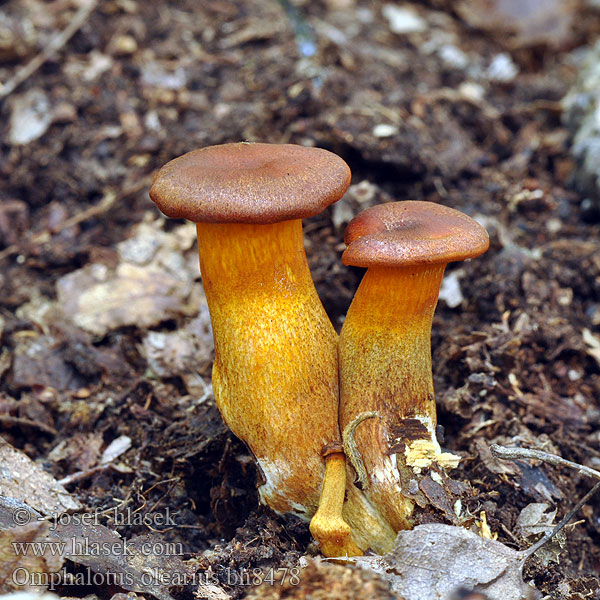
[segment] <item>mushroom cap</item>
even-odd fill
[[[454,209],[438,204],[422,201],[401,201],[386,203],[368,208],[352,219],[345,232],[345,242],[348,246],[342,257],[343,264],[363,267],[380,266],[393,267],[449,263],[479,256],[489,248],[489,237],[485,229],[472,218]]]
[[[166,216],[200,222],[263,224],[313,216],[341,198],[350,184],[351,174],[348,165],[338,156],[323,149],[287,144],[271,144],[242,142],[211,146],[190,152],[167,163],[157,172],[150,190],[150,197]]]

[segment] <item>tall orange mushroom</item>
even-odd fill
[[[436,438],[436,413],[432,374],[430,339],[432,320],[446,263],[475,257],[486,251],[489,245],[488,233],[473,219],[451,208],[428,202],[405,201],[379,205],[365,210],[350,222],[345,237],[347,247],[342,258],[344,264],[368,268],[346,316],[340,337],[341,426],[352,442],[349,453],[366,496],[396,531],[410,527],[413,504],[407,489],[417,484],[420,470],[436,463],[443,467],[457,466],[459,457],[442,452]]]
[[[339,504],[339,461],[327,461],[321,450],[341,441],[338,420],[338,338],[320,302],[312,280],[304,250],[301,219],[318,214],[342,196],[350,182],[350,169],[340,157],[321,149],[289,145],[234,143],[195,150],[166,164],[156,175],[149,195],[166,216],[189,219],[197,223],[201,273],[212,322],[215,345],[213,384],[216,403],[230,429],[250,446],[264,479],[258,490],[262,501],[279,513],[290,512],[309,520],[318,508],[326,461],[333,474],[323,492],[323,507],[312,534],[333,553],[356,553],[347,524],[333,516],[331,509],[339,513],[344,496]]]

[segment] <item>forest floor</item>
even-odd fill
[[[431,333],[438,420],[445,430],[444,447],[464,458],[452,477],[469,484],[461,508],[475,529],[484,511],[490,530],[508,547],[525,550],[532,542],[517,525],[520,513],[532,503],[545,503],[557,522],[591,487],[594,481],[564,468],[529,461],[501,462],[490,456],[490,443],[539,449],[590,467],[600,468],[600,207],[577,187],[577,164],[571,152],[572,135],[562,100],[577,81],[581,49],[594,43],[600,29],[600,10],[591,2],[508,2],[432,0],[408,4],[336,0],[314,2],[195,0],[141,2],[137,0],[10,0],[0,3],[0,81],[6,82],[50,43],[54,34],[76,23],[76,32],[0,103],[0,430],[4,440],[65,486],[80,510],[102,515],[100,524],[128,539],[180,544],[187,569],[213,578],[197,597],[235,598],[264,593],[230,574],[297,568],[303,556],[318,554],[303,521],[273,514],[258,504],[255,466],[246,448],[223,424],[211,394],[212,339],[198,268],[193,225],[163,219],[147,196],[153,173],[168,160],[198,147],[240,140],[316,145],[340,154],[353,169],[352,187],[337,205],[304,223],[307,253],[318,293],[338,330],[363,272],[341,265],[344,226],[359,210],[380,202],[409,199],[439,202],[476,217],[490,232],[491,249],[478,260],[450,265]],[[594,499],[579,512],[556,561],[529,560],[523,577],[552,598],[600,598],[600,500]],[[313,567],[310,583],[336,597],[335,581],[345,581],[343,598],[361,597],[367,584],[372,598],[390,598],[386,584],[349,566],[337,566],[334,577],[323,567]],[[110,598],[120,586],[62,585],[57,591],[65,596]],[[162,597],[189,598],[197,587],[165,584],[159,588],[129,587]],[[43,486],[23,501],[42,513]],[[67,571],[80,573],[84,565],[67,560]],[[452,524],[451,515],[438,511],[434,519]],[[499,11],[512,3],[522,14]],[[154,519],[168,511],[167,527]],[[151,564],[169,562],[157,552]],[[92,567],[106,573],[112,562]],[[128,517],[149,514],[145,523]]]

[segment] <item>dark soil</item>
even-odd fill
[[[441,299],[433,325],[434,378],[445,447],[465,457],[453,478],[471,484],[462,506],[475,520],[483,510],[499,541],[521,550],[529,545],[514,527],[520,511],[531,502],[546,502],[561,518],[594,483],[570,470],[532,462],[499,463],[488,452],[490,442],[540,449],[591,467],[600,467],[600,353],[591,340],[600,340],[600,216],[589,211],[573,184],[575,164],[570,154],[570,133],[562,124],[561,100],[577,77],[571,51],[592,43],[600,26],[600,14],[585,3],[562,3],[567,33],[505,30],[496,22],[484,27],[475,19],[483,2],[426,1],[409,5],[423,21],[422,32],[394,34],[379,1],[331,0],[317,2],[190,0],[166,1],[103,0],[69,41],[0,105],[0,432],[57,478],[95,468],[108,443],[127,435],[132,445],[118,460],[124,469],[99,469],[67,486],[90,511],[121,505],[144,511],[169,507],[177,523],[161,533],[164,539],[183,543],[185,557],[201,572],[212,571],[221,587],[237,599],[250,589],[226,578],[226,572],[295,567],[303,553],[316,553],[305,523],[273,514],[258,505],[255,468],[247,449],[226,430],[211,397],[198,404],[181,374],[153,374],[140,345],[149,327],[130,324],[97,336],[38,308],[57,299],[57,282],[66,274],[95,263],[114,269],[119,260],[115,245],[131,236],[137,223],[159,217],[147,194],[153,172],[171,158],[201,146],[241,140],[311,144],[339,153],[352,167],[354,185],[339,206],[305,222],[306,249],[319,294],[338,329],[363,273],[341,265],[344,226],[357,211],[382,201],[411,199],[440,202],[480,219],[491,235],[491,248],[482,258],[447,269],[458,279],[463,298],[454,308]],[[600,597],[600,505],[597,499],[584,507],[568,532],[559,564],[530,561],[524,577],[557,599]],[[9,28],[14,38],[0,55],[0,80],[6,81],[68,24],[79,4],[73,0],[0,2],[0,12],[31,29]],[[23,145],[10,136],[14,106],[33,90],[41,92],[53,117],[42,135]],[[184,311],[170,314],[152,330],[176,332],[193,317]],[[493,78],[488,68],[499,54],[508,57],[515,73]],[[126,537],[149,532],[144,525],[113,526]],[[198,368],[204,381],[210,383],[210,360]],[[82,589],[108,599],[115,589]],[[191,589],[172,589],[175,598],[188,598]],[[65,443],[59,458],[49,452]],[[311,586],[321,571],[311,569]]]

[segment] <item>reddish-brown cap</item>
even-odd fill
[[[364,210],[349,223],[345,235],[345,241],[348,246],[342,257],[343,264],[363,267],[378,266],[401,266],[435,264],[441,264],[473,258],[485,252],[489,246],[489,237],[485,229],[470,217],[454,209],[430,202],[416,201],[402,201],[378,205]]]
[[[150,197],[165,215],[176,218],[185,218],[195,222],[229,222],[261,224],[314,216],[341,198],[349,185],[351,176],[349,167],[340,157],[323,149],[286,144],[268,144],[243,142],[212,146],[190,152],[169,162],[157,172],[150,190]]]

